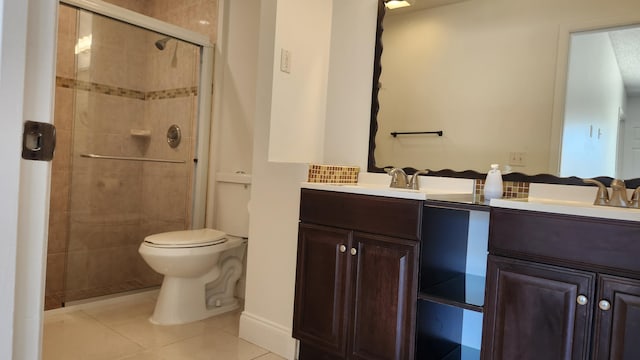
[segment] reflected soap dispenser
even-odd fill
[[[484,186],[484,196],[486,200],[502,198],[503,192],[503,186],[502,175],[499,169],[499,164],[491,164],[491,168],[487,174],[486,179]]]

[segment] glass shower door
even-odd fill
[[[162,277],[149,268],[138,253],[138,248],[146,235],[190,228],[193,198],[195,135],[197,118],[200,47],[161,34],[89,12],[61,5],[56,96],[55,125],[63,132],[56,156],[60,158],[53,166],[52,193],[61,198],[55,203],[52,195],[51,213],[61,219],[49,238],[66,238],[65,254],[63,303],[160,285]],[[47,282],[59,275],[47,273]]]

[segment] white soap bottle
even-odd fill
[[[491,168],[487,174],[486,179],[484,186],[484,196],[486,200],[494,199],[498,198],[502,198],[503,192],[503,186],[502,175],[499,169],[499,164],[491,164]]]

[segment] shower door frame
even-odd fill
[[[213,73],[214,46],[206,36],[148,16],[98,0],[60,0],[59,3],[68,5],[116,20],[178,39],[199,46],[201,51],[198,96],[196,147],[194,162],[195,168],[195,173],[193,189],[192,218],[191,227],[196,229],[205,227],[205,218],[209,164],[209,152],[212,118]]]

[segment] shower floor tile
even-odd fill
[[[185,325],[159,326],[151,324],[148,319],[153,311],[157,292],[148,292],[130,296],[92,303],[87,303],[45,312],[43,344],[43,360],[148,360],[216,359],[259,360],[284,360],[262,348],[238,338],[239,310]]]

